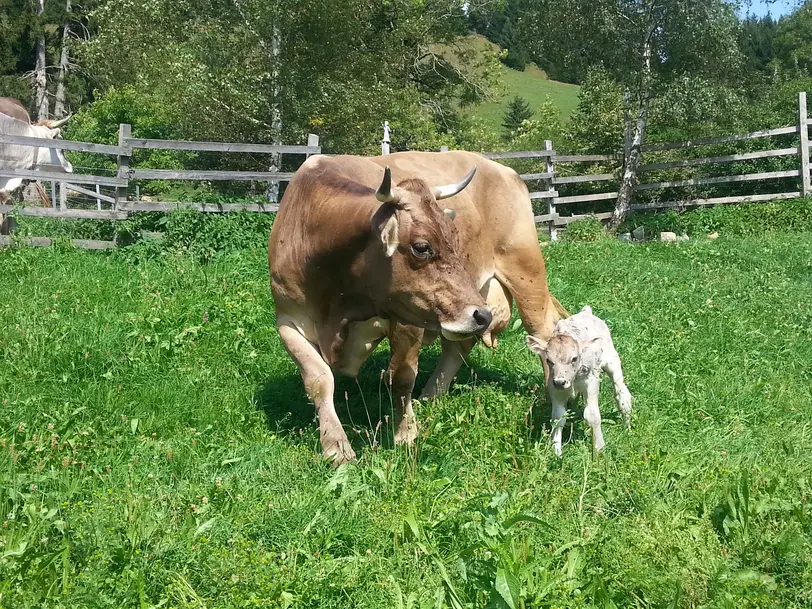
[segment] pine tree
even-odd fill
[[[510,133],[514,133],[522,125],[523,121],[533,118],[533,112],[530,108],[529,104],[522,96],[516,96],[509,104],[503,116],[502,126]]]

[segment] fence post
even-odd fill
[[[102,210],[101,199],[97,197],[96,201],[97,205],[97,210]],[[100,194],[100,187],[97,183],[97,185],[95,185],[95,192],[98,194],[96,195]]]
[[[318,147],[319,145],[319,136],[315,134],[308,134],[307,142],[307,146],[312,147]],[[307,154],[306,156],[308,159],[311,154]]]
[[[128,180],[132,151],[128,141],[131,136],[131,125],[127,124],[120,124],[119,133],[119,144],[122,154],[117,155],[117,163],[118,167],[117,174],[117,178]],[[127,186],[122,187],[116,187],[114,209],[119,209],[121,203],[127,201]]]
[[[810,172],[809,125],[807,110],[807,96],[806,92],[799,92],[799,108],[800,154],[801,164],[800,168],[802,181],[802,195],[805,197],[812,194],[812,179]]]
[[[390,155],[390,129],[389,122],[385,120],[384,125],[384,135],[383,139],[381,143],[381,155]]]
[[[444,145],[440,147],[440,152],[445,152],[449,151],[449,147]]]
[[[67,210],[67,200],[68,190],[65,182],[58,182],[59,194],[59,206],[60,210]]]
[[[557,215],[556,206],[556,197],[552,196],[547,199],[548,203],[548,213],[552,216],[550,220],[550,239],[553,241],[557,240],[557,234],[558,230],[555,223]],[[545,157],[545,172],[552,175],[545,180],[547,187],[547,191],[551,193],[556,191],[553,179],[555,172],[553,159],[552,155]],[[553,146],[551,140],[545,140],[545,151],[553,151]]]

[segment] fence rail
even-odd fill
[[[639,167],[640,182],[634,192],[645,195],[631,206],[632,211],[644,211],[792,199],[811,194],[809,121],[805,93],[799,93],[797,124],[739,134],[677,142],[643,144],[640,149],[647,161]],[[135,212],[165,212],[185,208],[218,213],[241,211],[272,213],[278,211],[277,202],[233,204],[128,200],[127,191],[134,180],[253,181],[275,183],[289,181],[294,173],[279,171],[278,161],[269,162],[269,171],[223,171],[160,169],[143,169],[131,166],[133,151],[141,149],[307,156],[321,153],[318,137],[310,134],[306,145],[181,141],[132,138],[130,125],[121,125],[118,145],[0,135],[0,144],[13,144],[117,156],[117,173],[115,177],[33,170],[0,171],[0,177],[16,177],[62,183],[62,196],[52,192],[52,198],[62,202],[59,209],[0,205],[0,212],[42,217],[120,220]],[[529,195],[536,208],[535,223],[548,225],[554,239],[557,229],[590,214],[602,220],[610,218],[612,212],[600,210],[617,198],[624,153],[592,154],[560,154],[548,140],[543,150],[487,152],[482,156],[502,162],[523,164],[522,180],[534,184]],[[673,159],[673,155],[702,147],[734,144],[768,138],[779,138],[781,148]],[[769,170],[731,175],[712,175],[713,166],[778,158]],[[783,184],[777,193],[757,193],[713,196],[737,191],[713,190],[720,185],[766,183]],[[68,191],[77,192],[96,202],[97,209],[69,209],[64,203]],[[73,240],[78,247],[107,248],[111,242]],[[385,122],[382,153],[389,153],[389,131]],[[658,191],[671,192],[688,189],[684,195],[673,194],[657,199]],[[37,237],[30,244],[49,246],[53,240]],[[786,157],[796,157],[799,163],[791,169],[787,167]],[[797,190],[787,191],[787,180],[797,180]],[[101,186],[116,189],[110,195],[98,190]],[[0,246],[14,242],[3,237]],[[96,186],[94,191],[76,184]]]

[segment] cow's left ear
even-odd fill
[[[447,208],[442,211],[453,221],[456,217],[456,211],[452,209],[448,208]]]
[[[51,128],[53,129],[49,129],[48,134],[49,138],[54,139],[58,139],[61,135],[61,129],[57,128]]]
[[[397,249],[399,244],[399,223],[397,215],[397,209],[395,205],[391,203],[384,203],[375,214],[372,219],[372,231],[380,240],[383,246],[386,257],[391,258]]]

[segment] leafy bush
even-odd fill
[[[639,226],[643,226],[650,232],[668,231],[693,235],[699,235],[717,232],[733,235],[753,235],[766,232],[781,231],[787,232],[812,230],[812,198],[791,201],[778,201],[761,204],[720,206],[690,210],[680,213],[673,210],[657,213],[631,214],[619,232],[630,231]]]
[[[569,242],[595,242],[607,237],[607,234],[601,222],[593,216],[587,216],[587,217],[570,223],[562,234],[562,240]]]

